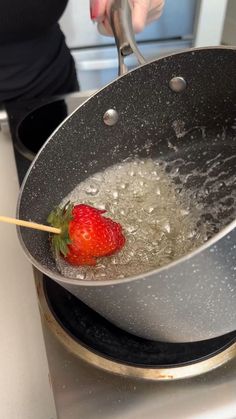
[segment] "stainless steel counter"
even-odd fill
[[[236,358],[228,363],[209,373],[194,378],[168,382],[158,382],[142,381],[116,376],[95,368],[80,360],[68,352],[59,342],[44,323],[44,333],[56,404],[59,414],[59,419],[156,419],[236,419]]]

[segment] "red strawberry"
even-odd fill
[[[111,255],[120,250],[125,245],[125,238],[123,235],[121,225],[108,218],[102,216],[106,211],[97,209],[84,204],[74,205],[70,203],[63,208],[57,208],[51,212],[48,218],[48,222],[53,226],[61,229],[61,235],[52,235],[52,244],[54,251],[63,255],[66,261],[74,265],[96,265],[96,258]]]

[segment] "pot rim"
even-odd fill
[[[137,275],[125,278],[110,280],[81,280],[74,278],[65,277],[58,272],[55,272],[47,268],[36,260],[31,254],[24,243],[21,233],[21,228],[17,225],[17,235],[24,252],[29,261],[41,272],[50,278],[62,283],[69,285],[75,285],[90,287],[96,286],[94,287],[124,284],[138,280],[145,279],[166,271],[179,265],[185,262],[204,251],[208,249],[231,232],[236,228],[236,219],[235,219],[207,241],[193,251],[179,258],[168,264],[156,269],[151,270],[142,274]],[[123,75],[118,77],[101,89],[97,91],[74,110],[71,114],[67,116],[53,132],[41,148],[36,155],[27,172],[21,186],[18,198],[16,212],[18,218],[19,218],[19,214],[21,199],[26,183],[34,163],[37,159],[50,140],[55,134],[74,113],[88,101],[93,97],[120,79],[137,70],[136,68]],[[192,48],[166,55],[137,67],[139,68],[164,59],[170,57],[178,55],[187,54],[189,55],[193,53],[205,50],[223,50],[236,51],[236,46],[207,46],[209,47]]]

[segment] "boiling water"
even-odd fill
[[[172,261],[181,257],[200,245],[206,240],[206,232],[203,227],[199,227],[200,214],[186,194],[177,194],[175,187],[166,173],[160,162],[149,159],[141,160],[137,159],[113,166],[88,178],[77,186],[60,204],[64,205],[69,200],[75,203],[84,203],[98,208],[107,210],[106,216],[110,217],[122,225],[126,239],[126,244],[120,252],[110,257],[101,258],[95,267],[74,267],[68,264],[61,258],[57,258],[57,267],[65,277],[90,280],[101,280],[122,278],[144,273],[167,264]]]

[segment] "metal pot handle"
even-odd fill
[[[135,40],[132,24],[132,20],[131,7],[129,0],[113,0],[111,7],[110,17],[111,25],[114,35],[118,53],[119,67],[118,74],[122,75],[128,72],[128,69],[124,61],[125,57],[133,53],[136,57],[139,64],[145,64],[146,62],[143,56],[139,50]]]

